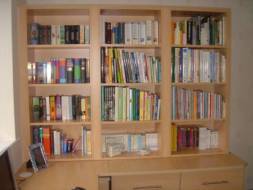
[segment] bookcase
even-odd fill
[[[81,151],[58,155],[52,154],[48,157],[50,161],[61,161],[111,159],[168,157],[179,156],[228,153],[228,144],[230,101],[230,9],[225,9],[161,6],[134,6],[112,5],[31,5],[20,7],[19,12],[18,59],[19,57],[20,79],[19,84],[22,88],[18,98],[22,106],[22,111],[18,117],[22,131],[24,160],[28,157],[27,148],[33,139],[33,128],[37,126],[60,130],[75,142],[82,134],[83,127],[90,131],[90,155],[83,155]],[[42,84],[35,82],[28,82],[28,76],[27,63],[32,62],[49,62],[52,58],[57,59],[75,58],[80,59],[87,59],[89,63],[89,81],[83,82],[46,82]],[[53,95],[61,95],[68,96],[77,95],[90,97],[89,109],[90,115],[88,120],[76,119],[54,119],[33,121],[34,106],[31,97],[40,96],[45,97]],[[32,44],[30,40],[31,36],[29,32],[32,23],[51,26],[51,33],[53,26],[58,25],[64,26],[69,25],[84,25],[89,27],[89,39],[87,43],[77,43],[52,42],[42,44],[38,43]],[[132,150],[124,151],[120,155],[109,157],[105,152],[104,142],[107,135],[126,135],[125,139],[135,135],[140,137],[144,147],[148,146],[146,134],[155,134],[156,148],[147,152]],[[135,61],[140,68],[144,68],[143,63],[148,64],[141,59],[155,60],[156,64],[151,80],[149,75],[140,69],[139,75],[129,76],[129,72],[121,66],[127,62],[123,56],[125,52],[136,57],[133,62],[128,61],[128,65]],[[208,131],[216,131],[216,146],[201,149],[191,141],[194,136],[199,141],[199,128],[204,128]],[[111,91],[111,101],[117,101],[118,108],[123,110],[115,119],[115,106],[113,119],[104,119],[104,114],[110,114],[108,110],[112,109],[104,97]],[[127,95],[131,90],[138,97],[134,101],[140,108],[133,107],[135,115],[131,118],[128,105],[130,101]],[[202,33],[197,38],[195,19],[201,19],[200,25],[210,29],[203,29],[211,32]],[[183,141],[179,135],[179,129],[188,130],[185,134],[186,144],[182,145],[178,141]],[[147,107],[141,103],[141,92],[147,95]],[[175,71],[175,64],[185,64],[185,72],[180,70]],[[149,113],[154,109],[155,119],[149,116],[142,118],[145,111]],[[185,112],[186,117],[178,117],[179,111],[179,101],[181,107]],[[108,52],[112,52],[114,62],[108,63]],[[178,95],[180,100],[175,100],[175,94],[181,90],[186,95]],[[186,60],[180,52],[184,50],[188,52]],[[192,97],[203,98],[203,105]],[[152,106],[153,96],[157,97],[157,102]],[[198,131],[195,135],[190,131],[193,127]],[[194,55],[198,56],[203,54],[201,59],[194,59]],[[193,60],[198,60],[197,66],[203,70],[197,68]],[[203,115],[196,110],[203,108]],[[194,79],[195,74],[199,78],[202,74],[202,79]],[[136,80],[128,79],[134,76],[137,76]],[[221,67],[221,59],[225,60]],[[175,80],[175,72],[177,77],[181,79]],[[197,93],[204,94],[197,97]],[[176,133],[173,128],[178,128]],[[223,33],[218,35],[221,29]],[[178,62],[176,62],[176,50]],[[141,72],[145,73],[141,78]],[[202,30],[199,25],[198,31]],[[190,97],[186,98],[187,92]],[[214,114],[215,110],[220,113]],[[80,35],[80,28],[77,35]],[[187,34],[188,30],[192,34]],[[204,61],[206,65],[202,67]],[[108,75],[106,80],[104,75]],[[105,29],[109,27],[109,31]],[[196,42],[198,38],[200,42]]]

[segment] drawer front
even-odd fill
[[[112,177],[112,190],[179,190],[180,176],[179,174],[173,174],[155,174],[135,175],[115,176]]]
[[[182,174],[181,190],[227,190],[225,189],[234,190],[243,190],[244,186],[244,169],[232,169],[230,170],[222,170],[208,171],[190,172],[186,172]]]

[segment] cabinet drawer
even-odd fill
[[[208,171],[190,172],[186,172],[182,174],[181,190],[223,190],[227,189],[232,190],[243,190],[244,184],[244,170],[242,169],[232,169],[228,170],[222,170]]]
[[[178,174],[172,173],[174,174],[155,174],[135,175],[115,176],[112,177],[112,190],[179,190],[180,175]]]

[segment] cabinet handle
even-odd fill
[[[133,190],[142,190],[155,189],[162,189],[162,186],[161,185],[157,185],[151,186],[153,185],[149,186],[145,186],[133,187]]]
[[[229,182],[225,180],[223,180],[221,181],[206,182],[203,182],[202,185],[206,186],[211,185],[215,185],[224,184],[228,184]]]

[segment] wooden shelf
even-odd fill
[[[107,160],[120,159],[133,159],[142,158],[140,159],[147,158],[157,158],[161,157],[161,156],[158,151],[152,151],[154,152],[150,152],[150,154],[146,155],[141,155],[136,152],[125,152],[119,155],[113,157],[109,157],[105,154],[107,153],[103,153],[102,158]]]
[[[226,85],[226,84],[225,82],[217,83],[210,83],[204,82],[201,82],[197,83],[172,83],[173,86],[185,87],[196,86],[219,86]]]
[[[225,46],[217,45],[174,45],[176,44],[172,45],[172,48],[189,48],[204,49],[223,49],[227,48]]]
[[[80,150],[79,152],[75,153],[69,153],[58,155],[51,155],[47,157],[49,162],[60,161],[74,161],[72,160],[76,161],[87,160],[92,160],[92,156],[88,155],[90,156],[83,156]]]
[[[216,120],[212,119],[198,119],[194,120],[172,120],[171,123],[184,125],[199,124],[203,124],[215,122],[222,122],[226,119],[214,119]]]
[[[47,44],[40,44],[36,45],[29,45],[27,46],[29,50],[30,49],[86,49],[90,48],[90,45],[88,44],[61,44],[57,45]]]
[[[172,152],[172,156],[187,156],[202,155],[208,155],[221,154],[225,154],[226,152],[220,149],[216,148],[203,150],[199,150],[198,148],[188,148],[190,149],[186,149],[178,152]]]
[[[37,87],[41,88],[45,88],[60,87],[77,87],[86,88],[90,88],[90,83],[67,83],[65,84],[28,84],[28,87],[31,88],[37,88]]]
[[[31,121],[30,126],[40,126],[55,125],[55,126],[58,125],[56,126],[69,125],[89,125],[92,123],[89,121],[76,121],[72,120],[70,121],[44,121],[32,122]]]
[[[151,86],[160,86],[160,83],[101,83],[101,86],[122,86],[135,87],[139,87],[140,85],[140,87],[144,86],[142,87]]]
[[[114,48],[112,47],[117,48],[160,48],[160,46],[158,45],[141,45],[135,44],[137,45],[127,44],[102,44],[101,47],[109,47]]]
[[[162,122],[159,120],[144,120],[142,121],[101,121],[101,124],[104,125],[112,125],[127,124],[156,124]]]

